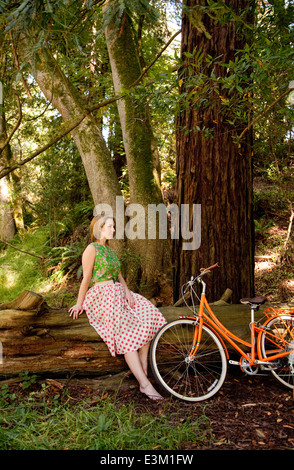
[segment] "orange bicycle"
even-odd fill
[[[152,371],[157,381],[165,390],[178,399],[189,402],[196,402],[209,399],[219,391],[223,384],[226,376],[228,363],[240,366],[243,371],[251,375],[257,374],[260,369],[270,371],[277,380],[290,389],[294,389],[294,309],[276,309],[271,307],[265,310],[265,322],[255,321],[255,311],[266,301],[266,297],[260,297],[241,299],[241,303],[246,304],[251,307],[251,342],[246,341],[240,338],[226,328],[215,315],[208,303],[206,296],[206,285],[203,279],[205,275],[214,269],[219,268],[218,263],[205,269],[196,278],[192,278],[182,288],[182,294],[185,301],[185,294],[190,290],[192,305],[188,307],[193,311],[193,316],[182,316],[164,325],[159,331],[153,340],[150,347],[150,360]],[[240,361],[229,360],[229,354],[225,342],[226,340],[240,356]],[[194,288],[195,283],[200,283],[202,287],[199,309],[196,313],[195,299],[198,298]],[[249,348],[249,352],[244,352],[245,348]]]

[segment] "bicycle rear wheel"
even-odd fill
[[[204,325],[202,332],[201,342],[195,356],[190,360],[189,355],[193,342],[195,327],[195,321],[191,319],[178,319],[168,323],[161,328],[153,340],[150,347],[150,361],[153,374],[157,381],[168,393],[181,400],[188,402],[196,402],[208,399],[218,392],[222,385],[225,379],[227,370],[227,361],[224,349],[220,341],[214,332],[208,327]]]
[[[284,314],[272,318],[266,325],[266,330],[261,333],[260,340],[261,351],[265,358],[269,358],[277,354],[289,351],[287,356],[274,360],[274,367],[269,366],[270,370],[274,377],[285,386],[291,389],[294,389],[294,316]]]

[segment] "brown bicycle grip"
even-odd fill
[[[220,265],[217,263],[215,263],[215,264],[205,269],[205,271],[210,271],[217,268],[220,268]]]

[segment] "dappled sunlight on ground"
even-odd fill
[[[278,302],[286,302],[294,305],[294,273],[292,263],[288,262],[281,263],[270,257],[257,257],[255,264],[255,295],[266,295],[269,301]]]
[[[265,261],[260,261],[256,263],[255,264],[255,273],[258,274],[264,272],[270,272],[275,269],[276,265],[275,261],[267,260]]]
[[[284,300],[294,304],[294,279],[286,279],[282,281],[281,280],[278,290],[278,296],[283,302]]]
[[[11,270],[9,266],[2,265],[1,268],[3,271],[3,276],[1,272],[1,274],[0,278],[1,286],[6,289],[10,289],[14,287],[17,284],[18,280],[18,276],[16,271],[12,270]]]
[[[286,238],[287,232],[287,227],[283,228],[282,227],[278,225],[274,225],[268,229],[268,233],[270,236],[279,237],[283,239]]]

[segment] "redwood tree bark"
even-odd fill
[[[176,192],[178,204],[201,204],[201,248],[192,251],[184,250],[182,235],[174,244],[174,260],[175,270],[174,297],[179,298],[181,285],[192,275],[196,276],[202,268],[218,262],[222,269],[213,272],[207,279],[208,285],[207,292],[209,300],[218,300],[227,287],[233,291],[232,302],[238,302],[241,297],[254,295],[254,239],[252,209],[253,196],[251,150],[251,137],[249,133],[242,142],[236,143],[236,136],[241,133],[239,129],[228,122],[228,118],[222,111],[222,103],[227,97],[226,90],[219,88],[214,79],[214,94],[209,86],[201,97],[206,98],[205,105],[191,100],[178,115],[177,124],[177,181]],[[183,16],[182,33],[182,54],[184,65],[182,92],[185,91],[185,85],[192,68],[194,76],[204,72],[203,66],[214,58],[219,57],[219,62],[228,63],[235,60],[236,51],[244,46],[245,37],[236,21],[217,22],[209,15],[203,14],[198,6],[207,4],[200,0],[186,0],[185,5],[188,9]],[[251,21],[250,16],[251,0],[231,0],[225,4],[230,6],[237,15],[247,10],[248,14],[247,21]],[[213,77],[224,77],[228,70],[214,61],[213,68],[206,66],[205,72],[207,76],[213,72]],[[202,59],[189,68],[188,60],[196,50],[203,53]],[[205,132],[209,129],[210,136]]]

